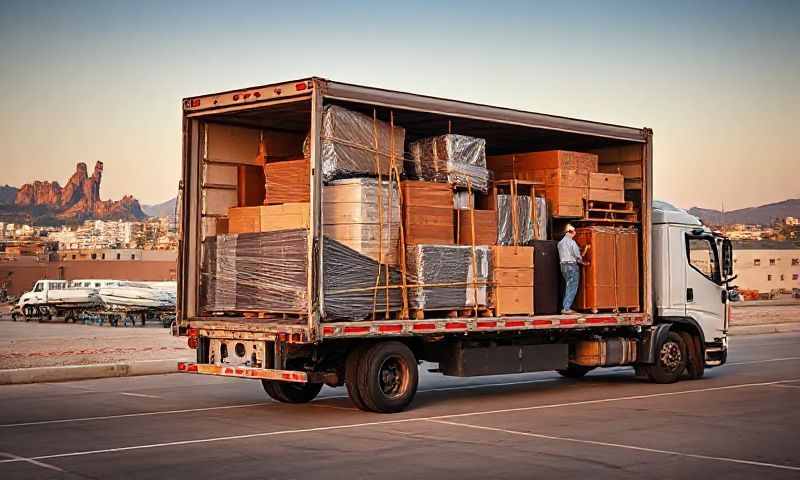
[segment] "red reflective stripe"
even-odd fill
[[[185,371],[186,369],[186,363],[182,362],[178,362],[177,367],[178,371]]]
[[[296,83],[295,86],[296,91],[302,91],[306,89],[307,88],[307,84],[305,83]]]
[[[478,322],[477,323],[477,328],[492,328],[496,327],[498,322],[494,321],[480,321]]]
[[[618,323],[616,318],[612,317],[596,317],[594,318],[590,318],[586,319],[586,323],[593,324],[614,324]]]
[[[578,323],[577,319],[563,319],[559,321],[560,325],[574,325]]]
[[[186,371],[189,372],[196,372],[198,371],[198,367],[197,364],[188,364],[190,365],[186,366]]]
[[[344,327],[344,333],[367,333],[371,330],[369,326],[346,326],[348,327]]]
[[[436,325],[433,323],[421,323],[413,325],[413,329],[416,330],[431,330],[436,329]]]
[[[323,334],[326,335],[331,335],[335,333],[335,331],[334,327],[324,327],[323,330]]]
[[[465,329],[467,326],[467,324],[462,322],[447,322],[445,326],[446,329]]]
[[[377,329],[381,332],[401,332],[403,328],[404,327],[400,324],[395,324],[391,325],[380,325]]]
[[[537,319],[532,322],[534,326],[551,325],[553,324],[552,320],[541,319]]]
[[[525,325],[525,321],[506,321],[505,324],[506,327],[522,327]]]

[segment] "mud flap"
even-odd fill
[[[638,357],[641,364],[654,364],[655,362],[657,349],[662,345],[670,331],[671,324],[665,323],[655,325],[645,332],[643,334]]]

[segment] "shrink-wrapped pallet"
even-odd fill
[[[326,182],[339,178],[345,178],[369,175],[389,176],[392,156],[399,171],[403,170],[403,156],[405,137],[405,129],[395,126],[393,130],[390,124],[355,111],[351,111],[336,105],[328,105],[323,112],[321,138],[321,157],[323,178]]]
[[[512,215],[512,195],[506,194],[497,194],[497,245],[529,245],[534,239],[534,224],[531,217],[531,197],[527,195],[517,195],[516,200],[516,212]]]
[[[201,302],[204,313],[258,312],[298,314],[307,314],[307,230],[220,235],[206,238],[203,243],[203,266],[201,274]],[[371,317],[373,312],[379,320],[386,311],[398,311],[402,306],[401,278],[399,271],[393,267],[388,270],[390,288],[386,288],[387,268],[368,257],[337,241],[326,237],[324,242],[324,281],[325,319],[333,321],[363,320]]]
[[[399,311],[402,306],[401,276],[399,270],[393,267],[388,268],[388,285],[385,265],[379,265],[376,261],[337,241],[326,237],[324,241],[324,292],[326,320],[333,321],[356,321],[371,318],[374,311],[376,319],[384,318],[386,312]]]
[[[307,269],[307,230],[289,230],[273,232],[232,234],[206,238],[203,243],[203,270],[201,274],[201,293],[204,310],[208,312],[247,311],[264,311],[278,313],[302,314],[307,311],[306,281]]]
[[[453,134],[447,134],[434,137],[429,137],[413,142],[409,146],[410,152],[413,158],[413,170],[411,176],[421,179],[454,185],[467,188],[470,184],[472,189],[484,192],[488,190],[489,172],[486,167],[485,139]]]
[[[488,246],[461,246],[431,245],[416,245],[408,248],[406,258],[409,280],[418,286],[409,289],[409,307],[413,309],[426,310],[454,310],[477,306],[485,306],[487,302],[487,285],[489,281],[491,258],[490,251]]]

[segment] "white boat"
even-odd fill
[[[169,310],[175,308],[176,298],[175,293],[164,287],[152,286],[145,282],[115,281],[98,289],[98,294],[103,305],[108,309],[140,310],[149,309]]]

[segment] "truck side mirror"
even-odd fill
[[[727,278],[733,276],[733,253],[732,244],[729,239],[724,239],[722,245],[722,268],[723,278]]]

